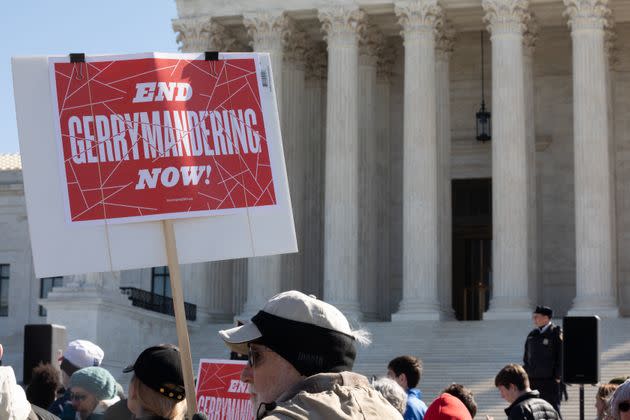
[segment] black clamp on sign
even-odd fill
[[[208,61],[218,61],[219,59],[219,51],[206,51],[205,54],[205,60]]]
[[[71,64],[72,63],[84,63],[85,61],[85,54],[83,53],[70,53],[69,55]]]

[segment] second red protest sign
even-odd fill
[[[240,381],[241,372],[247,362],[242,361],[203,359],[200,360],[196,391],[197,399],[197,410],[206,414],[209,419],[220,420],[226,419],[243,420],[254,420],[253,410],[250,400],[248,384]]]

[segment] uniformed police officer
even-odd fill
[[[551,321],[553,313],[552,309],[546,306],[537,306],[533,314],[533,321],[536,327],[528,335],[525,343],[524,362],[524,367],[530,379],[531,388],[539,391],[541,398],[547,401],[559,412],[561,393],[562,365],[562,330],[560,326],[554,325]]]

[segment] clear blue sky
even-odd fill
[[[65,54],[72,52],[84,52],[88,54],[149,52],[153,51],[170,52],[177,52],[176,36],[171,27],[171,19],[177,18],[175,0],[14,0],[3,2],[2,11],[3,18],[0,27],[0,85],[3,93],[0,97],[0,154],[19,152],[11,69],[11,57],[23,55],[42,55]]]

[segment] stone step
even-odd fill
[[[363,324],[373,335],[373,344],[365,348],[359,348],[354,370],[367,376],[381,376],[385,374],[388,361],[401,354],[413,354],[423,359],[424,371],[420,386],[424,394],[425,402],[430,403],[444,387],[453,382],[460,383],[472,389],[479,407],[477,419],[485,419],[485,415],[492,415],[496,420],[505,418],[504,409],[508,404],[502,400],[494,384],[494,376],[506,363],[518,363],[522,361],[524,339],[532,327],[529,320],[510,321],[506,321],[432,322],[376,322]],[[630,374],[630,318],[601,321],[601,379],[606,381],[615,376]],[[217,358],[227,357],[229,353],[217,334],[217,330],[231,327],[231,325],[211,325],[191,333],[191,345],[195,364],[200,357]],[[579,386],[568,386],[569,400],[562,405],[562,412],[565,420],[579,419]],[[585,418],[595,417],[594,400],[597,387],[585,386]]]

